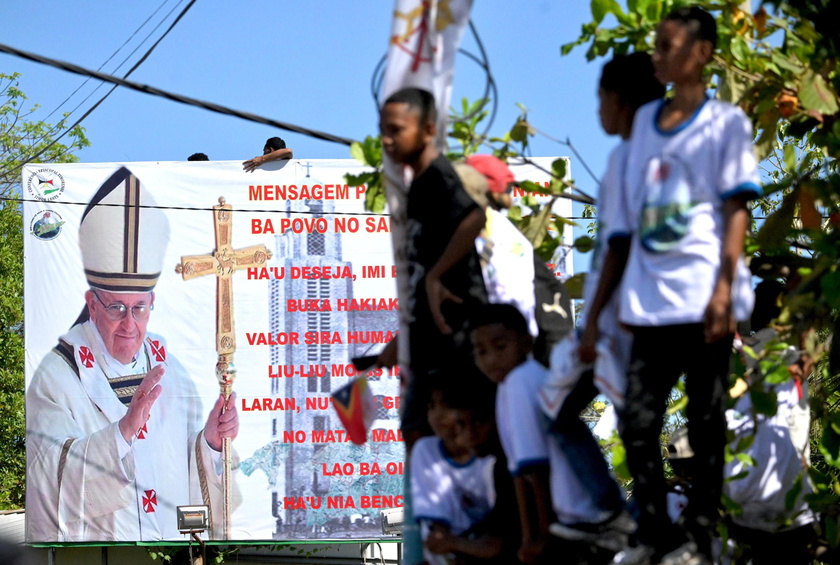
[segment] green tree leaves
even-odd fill
[[[816,73],[809,69],[802,77],[799,93],[799,99],[802,105],[805,109],[809,109],[822,115],[827,115],[836,114],[840,109],[838,105],[838,96],[826,81],[822,75]]]
[[[23,270],[23,220],[19,203],[14,200],[0,200],[0,287],[3,291],[0,295],[0,419],[4,422],[0,426],[0,500],[0,509],[18,508],[24,505],[25,462],[24,361]],[[19,86],[17,73],[9,75],[0,73],[0,197],[15,199],[21,196],[20,177],[22,163],[40,152],[44,152],[35,162],[74,162],[78,160],[72,152],[90,144],[81,128],[75,128],[68,133],[69,146],[55,142],[56,138],[66,127],[64,119],[54,126],[42,121],[33,121],[29,118],[37,106],[29,110],[22,108],[26,98]]]
[[[68,145],[56,142],[56,138],[63,133],[67,126],[66,115],[57,124],[52,125],[42,121],[34,121],[30,119],[39,106],[35,105],[28,109],[24,108],[26,97],[19,87],[19,73],[7,74],[0,73],[0,165],[0,196],[14,196],[19,194],[20,169],[24,163],[30,160],[37,162],[76,162],[77,158],[72,153],[89,145],[83,128],[78,126],[69,131],[66,136]]]

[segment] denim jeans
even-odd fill
[[[607,512],[617,512],[623,509],[624,502],[620,489],[611,475],[598,443],[588,426],[579,418],[580,412],[597,396],[598,391],[594,384],[592,369],[583,373],[564,402],[555,420],[550,424],[549,431],[559,444],[579,482],[592,497],[598,509]]]

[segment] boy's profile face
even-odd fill
[[[440,438],[450,456],[456,457],[469,453],[468,430],[463,411],[449,406],[445,401],[442,393],[438,390],[433,390],[430,399],[427,415],[430,427],[435,435]]]
[[[388,155],[395,161],[399,163],[410,164],[418,158],[427,145],[432,143],[434,135],[434,124],[420,124],[419,112],[413,109],[406,103],[388,103],[382,109],[380,115],[380,130],[383,148]]]
[[[694,39],[688,26],[678,21],[666,20],[659,24],[656,35],[655,48],[652,58],[656,78],[663,84],[672,83],[676,85],[696,82],[702,79],[703,69],[712,56],[713,48],[709,41]]]
[[[469,447],[473,453],[479,456],[483,456],[491,453],[490,439],[496,429],[493,418],[481,418],[473,411],[465,411],[465,422],[467,442]]]
[[[475,362],[480,371],[492,381],[496,383],[502,382],[509,373],[517,366],[524,362],[531,350],[531,336],[523,336],[499,323],[476,327],[471,334]]]
[[[599,107],[599,118],[603,131],[609,135],[615,135],[620,132],[619,125],[619,117],[622,106],[618,93],[609,91],[600,88],[598,89]]]

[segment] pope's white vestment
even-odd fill
[[[110,356],[92,321],[74,326],[43,360],[35,373],[26,394],[27,422],[27,465],[26,522],[28,542],[141,541],[184,538],[177,530],[176,505],[210,504],[215,539],[222,528],[222,494],[219,455],[207,445],[202,432],[205,419],[194,383],[183,367],[170,355],[162,338],[148,333],[132,367],[125,367]],[[134,392],[130,386],[157,364],[166,368],[160,384],[162,392],[152,408],[149,420],[130,444],[120,435],[118,423],[128,410],[113,388],[124,387],[123,394]],[[119,377],[134,376],[120,384]]]

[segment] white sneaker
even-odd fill
[[[628,540],[628,536],[618,531],[612,530],[608,530],[599,534],[598,538],[592,543],[601,548],[614,553],[624,550],[627,546]]]
[[[651,559],[653,556],[655,551],[652,547],[645,545],[639,545],[635,547],[629,547],[616,554],[612,562],[613,565],[651,565]]]
[[[575,541],[587,541],[594,542],[598,535],[598,531],[593,525],[577,523],[575,524],[564,524],[556,522],[549,525],[549,532],[553,535],[564,540]]]
[[[709,561],[697,553],[697,546],[693,541],[688,541],[677,548],[663,556],[659,565],[707,565]]]
[[[622,533],[628,535],[635,533],[637,529],[637,524],[627,511],[622,511],[615,515],[610,519],[602,524],[602,528]]]
[[[564,524],[556,522],[549,525],[549,532],[553,535],[559,538],[570,541],[586,542],[606,550],[613,552],[617,552],[623,549],[627,546],[628,536],[616,530],[606,528],[601,524],[578,523],[572,524]]]

